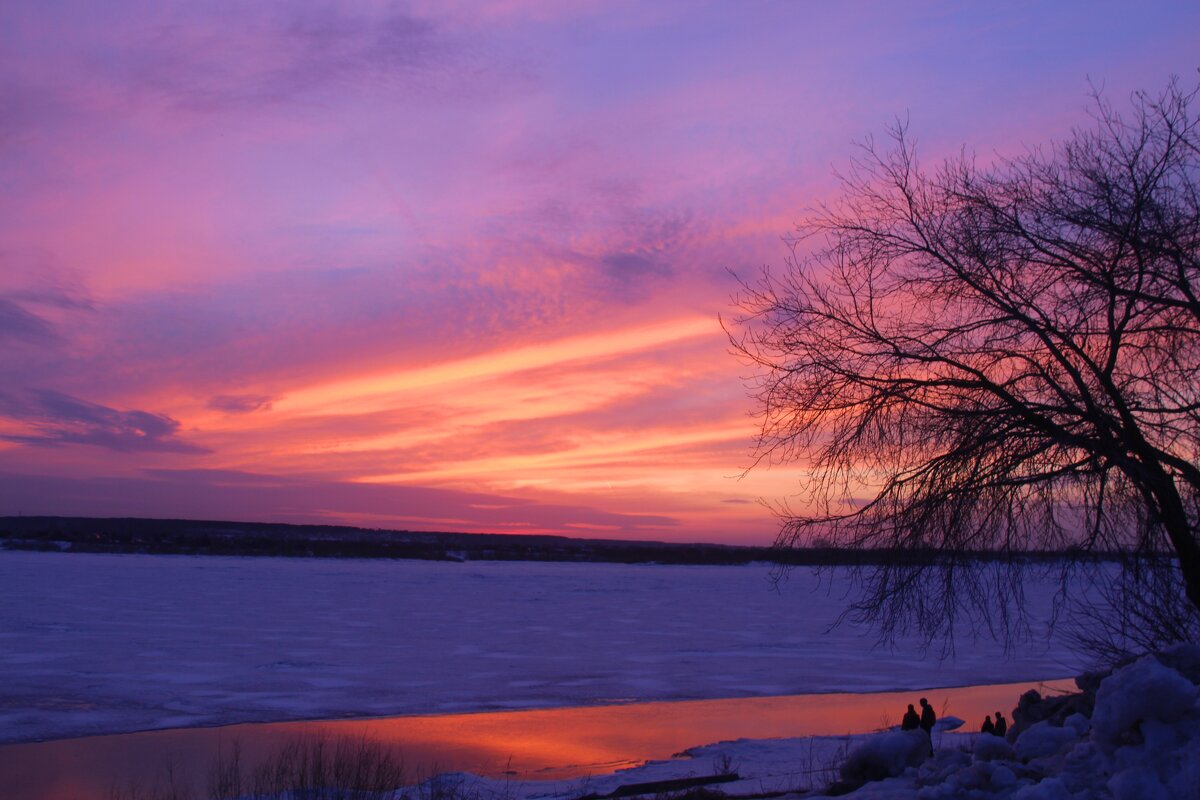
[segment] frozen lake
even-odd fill
[[[910,647],[874,651],[871,633],[846,627],[824,632],[844,605],[844,598],[799,570],[776,591],[766,566],[722,567],[492,562],[463,563],[0,552],[0,741],[12,742],[139,730],[252,722],[577,706],[624,702],[748,697],[827,692],[865,692],[1048,679],[1074,675],[1081,666],[1044,642],[1007,655],[990,640],[962,641],[955,661],[917,658]]]

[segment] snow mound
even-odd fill
[[[1052,777],[1035,784],[1025,786],[1012,795],[1013,800],[1071,800],[1072,794],[1061,780]]]
[[[841,769],[843,779],[850,782],[875,781],[899,775],[909,768],[920,766],[929,754],[930,742],[926,734],[919,730],[885,732],[868,737],[850,751]]]
[[[978,761],[986,761],[1003,760],[1014,761],[1017,757],[1014,748],[1003,738],[992,735],[980,735],[976,740],[973,750],[974,758]]]
[[[1085,715],[1076,713],[1068,717],[1064,722],[1064,726],[1074,729],[1080,737],[1088,733],[1091,728],[1091,722]]]
[[[1178,672],[1195,684],[1200,685],[1200,644],[1180,644],[1156,655],[1159,661],[1166,666]]]
[[[1108,783],[1108,788],[1112,793],[1114,800],[1172,800],[1167,790],[1155,772],[1147,767],[1135,767],[1117,774]]]
[[[1173,722],[1194,711],[1200,689],[1177,671],[1166,666],[1153,656],[1146,656],[1115,672],[1102,682],[1097,692],[1095,709],[1092,718],[1092,741],[1103,751],[1110,754],[1136,736],[1135,728],[1146,721]]]
[[[916,785],[922,787],[918,796],[924,800],[936,800],[957,797],[960,787],[952,778],[971,765],[971,757],[965,752],[955,749],[939,749],[918,770]]]
[[[1000,737],[969,733],[970,753],[943,748],[914,770],[900,770],[900,761],[891,761],[889,777],[845,796],[858,799],[955,800],[1200,800],[1200,655],[1200,648],[1185,645],[1155,656],[1146,656],[1097,679],[1094,691],[1042,700],[1032,694],[1022,697],[1024,720],[1031,720],[1011,745]],[[884,752],[882,742],[873,746]]]
[[[940,781],[935,782],[921,789],[916,796],[922,800],[946,800],[983,795],[990,797],[998,793],[1001,796],[1018,785],[1018,778],[1014,770],[1005,764],[976,761],[967,766],[942,777]]]
[[[1080,735],[1074,727],[1057,727],[1046,721],[1042,721],[1022,732],[1015,742],[1015,753],[1024,761],[1057,755],[1068,745],[1078,741]]]

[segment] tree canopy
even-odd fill
[[[1161,95],[1137,94],[1123,113],[1097,95],[1091,121],[1058,143],[984,164],[965,151],[929,170],[923,167],[904,124],[895,126],[884,148],[868,140],[842,180],[840,199],[813,212],[799,225],[786,266],[743,283],[738,316],[727,328],[735,351],[755,368],[750,384],[760,422],[759,460],[799,462],[809,470],[797,513],[785,509],[778,544],[797,547],[818,536],[844,546],[933,553],[936,563],[900,557],[871,573],[857,611],[889,632],[915,623],[931,637],[944,634],[965,599],[983,611],[996,600],[1019,598],[1020,582],[992,577],[963,582],[957,568],[972,554],[1054,550],[1130,556],[1130,569],[1153,566],[1195,610],[1200,608],[1200,129],[1190,107],[1197,94],[1172,81]]]

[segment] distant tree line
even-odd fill
[[[794,566],[849,566],[876,563],[893,555],[838,547],[786,548],[569,538],[544,535],[438,533],[365,529],[352,527],[130,518],[0,517],[0,545],[6,549],[72,552],[339,558],[411,559],[437,561],[541,561],[697,565],[738,565],[761,563]],[[1045,552],[1025,554],[1031,563],[1054,563],[1065,557],[1077,559],[1078,553]],[[933,563],[944,555],[931,549],[907,551],[902,557],[915,563]],[[976,557],[987,560],[997,557],[995,553],[982,551]],[[1104,554],[1090,553],[1089,558],[1104,560]]]

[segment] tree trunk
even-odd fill
[[[1200,546],[1175,483],[1167,473],[1158,471],[1153,492],[1158,505],[1162,524],[1178,558],[1185,585],[1186,594],[1196,609],[1200,612]]]

